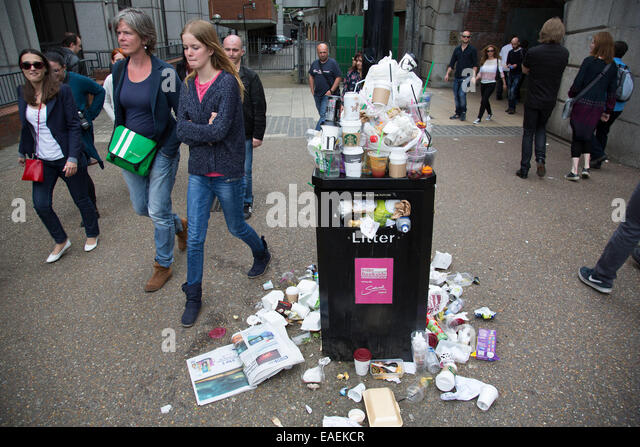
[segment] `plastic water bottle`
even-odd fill
[[[463,299],[462,298],[458,298],[449,304],[448,307],[447,313],[449,313],[456,314],[460,312],[465,303]]]
[[[441,367],[440,368],[440,363],[434,349],[429,346],[427,350],[426,357],[427,370],[432,374],[436,374],[440,371]]]
[[[427,354],[428,346],[423,334],[422,331],[416,331],[412,333],[412,342],[411,340],[412,348],[413,360],[415,364],[416,368],[416,372],[420,372],[425,370],[427,365]]]
[[[425,376],[420,378],[416,384],[410,385],[407,389],[407,395],[406,399],[412,403],[416,403],[421,402],[424,398],[426,389],[428,385],[434,378]]]

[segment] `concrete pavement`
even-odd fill
[[[21,181],[14,147],[0,151],[0,180],[3,184],[0,271],[0,426],[272,426],[271,417],[278,417],[285,427],[320,427],[323,415],[346,416],[349,409],[365,407],[339,395],[340,388],[359,384],[352,362],[331,362],[325,369],[327,380],[314,392],[301,384],[301,375],[322,357],[320,341],[301,346],[306,362],[280,374],[251,391],[198,408],[184,360],[229,343],[231,334],[246,327],[245,321],[264,294],[263,283],[293,269],[300,276],[308,264],[315,262],[315,231],[311,228],[270,228],[266,222],[268,192],[309,191],[313,164],[295,127],[318,119],[307,87],[290,83],[287,75],[262,74],[269,102],[268,134],[262,147],[254,152],[255,213],[249,223],[266,238],[275,257],[266,276],[253,281],[246,277],[252,257],[245,245],[227,232],[221,213],[212,213],[205,253],[204,307],[194,328],[184,329],[178,324],[185,300],[180,288],[186,277],[186,253],[175,250],[174,276],[161,291],[148,295],[141,290],[151,272],[154,252],[152,222],[133,213],[121,173],[112,165],[90,168],[97,189],[101,231],[100,245],[91,253],[83,253],[84,234],[78,213],[62,183],[55,189],[54,206],[74,245],[69,253],[52,266],[43,263],[54,244],[32,208],[29,183]],[[489,411],[481,412],[472,402],[442,402],[437,388],[428,389],[426,400],[419,404],[399,403],[405,426],[636,426],[640,424],[639,297],[640,270],[629,260],[619,272],[612,295],[604,296],[584,286],[576,276],[579,266],[594,264],[617,225],[612,219],[614,198],[628,199],[640,176],[640,171],[611,162],[588,180],[572,183],[562,178],[571,163],[567,144],[549,138],[547,177],[522,180],[513,175],[519,164],[521,114],[504,115],[505,102],[496,102],[495,122],[473,127],[470,112],[466,124],[448,120],[453,102],[450,90],[436,90],[432,108],[438,180],[432,249],[453,254],[451,271],[471,272],[481,283],[465,290],[466,312],[486,305],[499,313],[492,322],[472,321],[475,328],[497,329],[499,362],[469,361],[458,373],[497,386],[501,396]],[[172,199],[177,213],[185,216],[188,150],[184,147]],[[415,378],[409,375],[398,384],[363,379],[367,388],[390,387],[399,400]],[[104,113],[96,123],[99,149],[104,153],[110,129]],[[162,352],[166,328],[175,331],[175,352]],[[225,339],[213,340],[206,334],[219,325],[228,329]],[[25,203],[26,223],[11,220],[19,203]],[[349,371],[349,382],[337,381],[336,374]],[[166,416],[159,409],[169,403],[174,407]],[[477,105],[477,95],[469,98],[469,111]]]

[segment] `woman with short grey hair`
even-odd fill
[[[157,41],[155,29],[151,18],[140,9],[128,8],[116,15],[116,30],[119,46],[127,58],[115,64],[112,71],[115,126],[122,126],[157,143],[158,150],[148,176],[144,177],[122,169],[122,173],[130,191],[130,198],[135,212],[140,215],[150,217],[154,224],[156,253],[153,274],[144,287],[145,292],[153,292],[160,289],[171,278],[175,237],[177,235],[180,250],[186,250],[187,222],[172,211],[171,195],[179,163],[179,141],[176,136],[176,122],[170,110],[177,114],[181,83],[175,70],[171,65],[159,59],[152,54]]]

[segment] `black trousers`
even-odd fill
[[[551,115],[553,108],[549,109],[536,109],[525,105],[524,109],[523,130],[522,146],[521,169],[526,173],[529,169],[534,143],[535,141],[535,158],[537,162],[545,163],[546,157],[546,124]]]
[[[592,141],[592,149],[591,153],[593,159],[597,159],[602,157],[606,155],[605,150],[607,144],[608,138],[608,134],[613,123],[620,115],[623,111],[616,111],[612,112],[608,121],[607,122],[599,121]]]
[[[489,100],[494,91],[496,87],[496,82],[489,83],[481,83],[481,103],[479,111],[478,118],[481,120],[485,110],[487,111],[489,115],[493,115],[492,114],[491,106]]]

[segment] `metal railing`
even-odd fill
[[[18,102],[17,86],[24,84],[24,77],[21,71],[3,74],[0,75],[0,107]]]
[[[21,71],[8,73],[0,74],[0,107],[13,104],[18,101],[17,90],[18,86],[24,84],[24,78]],[[111,51],[93,51],[95,52],[83,51],[84,58],[80,60],[81,66],[87,76],[92,77],[95,70],[107,69],[111,69]],[[182,43],[171,43],[171,44],[157,47],[154,55],[163,60],[167,60],[182,56]]]

